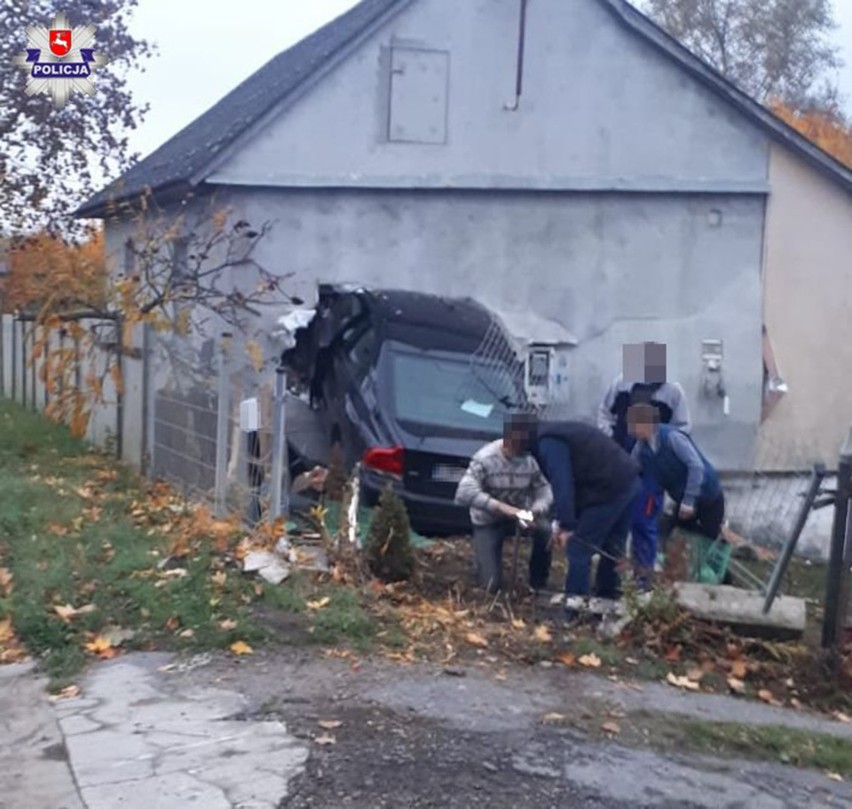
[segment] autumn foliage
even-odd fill
[[[839,114],[830,111],[816,109],[805,111],[798,111],[786,104],[776,103],[770,106],[773,113],[840,162],[852,169],[852,129]]]
[[[91,231],[84,241],[77,244],[65,242],[59,237],[44,233],[19,241],[10,251],[6,301],[7,308],[39,313],[44,312],[59,313],[81,308],[89,308],[104,303],[107,274],[103,231],[99,229]]]

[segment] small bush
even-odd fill
[[[376,577],[385,582],[396,582],[410,579],[414,571],[415,559],[410,538],[410,524],[404,504],[389,485],[382,493],[370,524],[366,545],[367,560],[371,571]]]

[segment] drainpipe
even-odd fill
[[[529,0],[520,0],[520,15],[518,45],[515,99],[513,103],[504,105],[505,111],[516,111],[519,109],[523,88],[527,14],[528,4]]]

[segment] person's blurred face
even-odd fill
[[[654,434],[655,426],[652,422],[633,420],[628,423],[628,430],[631,436],[637,440],[642,441],[650,441]]]
[[[504,437],[504,446],[507,457],[518,457],[529,452],[530,437],[527,431],[513,427],[507,433]]]

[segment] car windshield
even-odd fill
[[[505,413],[520,405],[519,393],[512,381],[511,371],[478,363],[468,355],[449,356],[393,352],[393,395],[396,415],[401,421],[473,432],[501,433]]]

